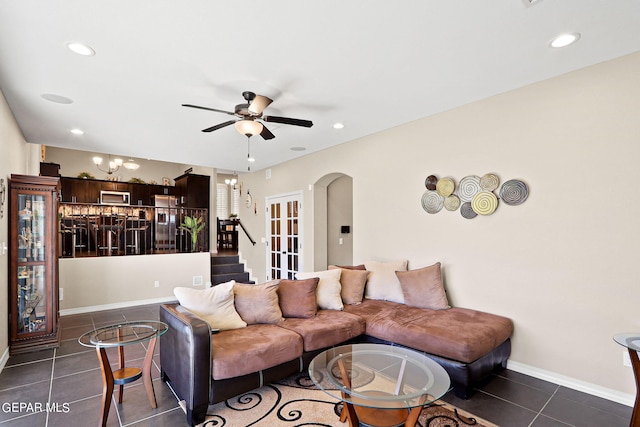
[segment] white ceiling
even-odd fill
[[[247,140],[231,126],[208,134],[200,130],[233,118],[227,115],[182,107],[182,102],[229,110],[243,101],[241,93],[247,89],[275,99],[264,113],[313,120],[313,128],[266,124],[277,137],[269,142],[254,136],[250,149],[257,160],[251,170],[256,170],[541,80],[640,50],[640,1],[634,0],[540,0],[530,7],[525,0],[390,0],[272,0],[268,1],[160,0],[0,0],[0,86],[28,142],[53,146],[242,171],[247,169]],[[556,34],[576,31],[582,34],[578,43],[562,49],[552,49],[547,45]],[[65,48],[69,41],[85,42],[96,51],[96,56],[82,57]],[[73,99],[72,105],[45,101],[41,95],[49,93]],[[336,120],[346,124],[342,131],[331,128]],[[86,134],[79,136],[69,133],[72,128],[81,128]],[[292,151],[291,147],[304,147],[307,151]]]

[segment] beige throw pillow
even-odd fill
[[[341,290],[341,297],[344,304],[352,305],[361,303],[363,298],[366,283],[369,272],[363,269],[352,269],[330,265],[328,270],[337,269],[342,269],[340,278]]]
[[[396,272],[402,288],[405,304],[415,307],[439,310],[451,308],[450,307],[443,285],[441,271],[441,263],[439,262],[431,266],[415,270],[401,272],[401,271]]]
[[[390,301],[400,303],[404,303],[404,297],[400,283],[395,273],[397,271],[406,271],[408,262],[405,260],[385,262],[370,261],[365,262],[365,266],[369,273],[365,293],[365,297],[369,299],[382,300]]]
[[[300,280],[307,279],[315,277],[319,278],[318,285],[316,291],[317,304],[320,309],[343,310],[343,304],[341,296],[341,286],[340,281],[341,271],[339,268],[334,270],[328,270],[317,272],[302,272],[296,273],[296,278]]]
[[[241,318],[249,325],[261,323],[266,324],[273,324],[278,323],[284,320],[279,304],[277,289],[280,280],[276,280],[257,285],[236,283],[234,286],[234,304],[237,311]]]
[[[178,287],[174,288],[174,293],[180,304],[185,308],[209,323],[212,329],[228,330],[246,327],[247,325],[238,314],[234,306],[234,294],[233,289],[235,282],[234,280],[202,290],[199,290],[186,287]]]

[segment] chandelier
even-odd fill
[[[110,175],[117,171],[122,166],[130,170],[136,170],[141,166],[133,161],[133,159],[129,159],[126,163],[120,158],[115,158],[112,160],[110,154],[107,163],[107,170],[101,167],[103,161],[102,157],[96,156],[92,158],[93,162],[100,171],[105,172]]]

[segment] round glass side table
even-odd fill
[[[124,385],[142,378],[151,407],[156,409],[157,405],[151,377],[151,368],[155,346],[157,338],[168,330],[167,324],[157,321],[148,321],[144,320],[118,323],[98,328],[87,332],[78,338],[79,343],[87,347],[91,347],[96,349],[102,372],[103,384],[103,395],[100,425],[105,427],[115,385],[119,385],[118,402],[122,404]],[[148,343],[142,368],[125,367],[124,347],[133,344],[147,342]],[[106,351],[107,348],[117,348],[119,369],[112,371]]]
[[[634,374],[637,392],[636,393],[636,398],[631,418],[630,427],[640,427],[640,360],[637,352],[640,351],[640,333],[622,333],[614,335],[613,339],[617,343],[628,349],[629,354]]]

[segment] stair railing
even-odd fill
[[[240,219],[237,219],[237,222],[240,226],[251,243],[255,246],[256,242],[250,235],[242,223]]]

